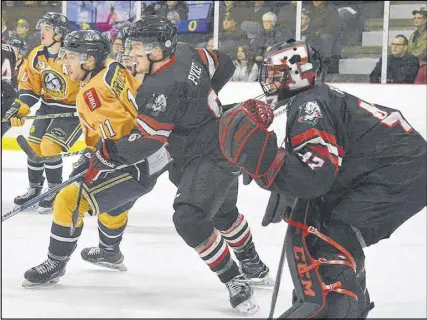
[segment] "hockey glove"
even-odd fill
[[[274,115],[273,111],[269,105],[261,101],[250,99],[224,113],[220,119],[219,136],[220,144],[223,154],[229,161],[242,167],[244,171],[254,178],[261,177],[267,173],[275,158],[278,150],[275,133],[267,130],[273,120]]]
[[[89,169],[90,159],[92,155],[93,151],[91,148],[86,148],[83,152],[83,153],[77,162],[73,163],[73,169],[70,175],[70,178],[86,170],[87,169]]]
[[[15,99],[14,103],[11,106],[5,115],[5,119],[6,119],[10,120],[12,128],[13,127],[19,127],[24,125],[25,121],[20,118],[23,117],[29,114],[30,110],[29,106],[18,99]]]
[[[110,153],[111,149],[114,145],[114,142],[111,140],[100,140],[97,145],[96,149],[92,155],[89,161],[89,169],[84,178],[86,182],[92,182],[96,180],[100,177],[105,177],[109,173],[114,171],[121,163],[118,162],[111,159]]]

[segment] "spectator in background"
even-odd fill
[[[320,37],[324,46],[323,59],[330,59],[333,53],[338,50],[339,44],[337,43],[340,31],[340,18],[337,10],[331,7],[325,6],[325,1],[312,1],[313,6],[310,9],[310,25],[313,31],[311,35]]]
[[[414,24],[417,30],[412,33],[409,40],[408,48],[408,52],[412,54],[418,58],[420,62],[423,61],[427,61],[427,31],[426,27],[427,17],[427,12],[424,7],[419,10],[415,10],[411,13],[415,16],[413,18]]]
[[[275,14],[271,12],[268,12],[263,15],[262,19],[263,23],[263,33],[259,34],[252,39],[250,43],[250,49],[251,54],[255,57],[255,61],[259,63],[264,59],[264,55],[268,47],[270,47],[280,42],[283,42],[291,38],[290,32],[286,29],[276,29],[275,25],[277,18]]]
[[[262,21],[264,15],[268,12],[273,12],[272,8],[269,6],[269,2],[261,1],[250,1],[249,10],[248,15],[245,20],[260,22]]]
[[[171,11],[170,10],[167,14],[166,18],[176,24],[177,24],[177,22],[181,21],[181,19],[179,13],[175,10]]]
[[[301,40],[306,41],[309,45],[318,50],[321,56],[324,57],[330,52],[330,48],[328,48],[329,42],[325,41],[311,26],[311,16],[309,10],[303,7],[301,15]]]
[[[283,27],[287,29],[291,32],[292,36],[296,34],[296,7],[297,1],[289,1],[291,2],[287,5],[282,6],[279,11],[277,18],[277,25],[281,27]]]
[[[156,4],[155,9],[157,14],[166,17],[167,17],[169,11],[175,11],[179,14],[180,20],[188,20],[188,15],[189,9],[187,4],[183,1],[166,1],[166,4],[164,4],[159,7]]]
[[[16,33],[17,37],[26,43],[28,42],[30,36],[29,31],[29,24],[27,20],[23,19],[19,19],[16,26]]]
[[[210,50],[214,50],[214,39],[212,38],[210,38],[207,43],[206,48],[206,49]]]
[[[414,83],[419,67],[419,61],[417,57],[407,52],[408,46],[408,39],[403,35],[398,35],[392,40],[391,49],[392,54],[388,55],[387,62],[387,83]],[[381,73],[382,59],[381,57],[370,75],[370,83],[381,83]]]
[[[7,19],[6,14],[3,10],[2,12],[1,24],[2,28],[2,42],[6,42],[9,38],[9,31],[6,24],[7,23]]]
[[[231,14],[234,18],[236,22],[238,27],[239,27],[241,23],[245,20],[248,14],[248,8],[240,6],[237,6],[238,1],[220,1],[219,13],[220,17],[221,18],[228,14]]]
[[[109,57],[113,59],[117,59],[118,54],[122,52],[124,47],[123,39],[120,37],[116,37],[112,44]]]
[[[82,30],[86,30],[90,29],[89,20],[89,11],[85,10],[80,12],[78,17],[79,27]]]
[[[258,77],[258,65],[254,62],[252,58],[248,56],[249,50],[248,46],[246,44],[242,44],[238,46],[237,51],[234,56],[235,58],[233,62],[236,68],[231,80],[234,81],[257,81]],[[231,54],[230,57],[234,57]]]
[[[220,29],[219,37],[221,41],[221,47],[219,47],[220,50],[230,56],[230,57],[235,55],[235,47],[236,49],[235,42],[248,41],[245,33],[237,28],[237,23],[231,13],[227,13],[224,17],[221,30]]]

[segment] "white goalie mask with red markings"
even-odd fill
[[[261,64],[259,70],[259,82],[264,92],[267,96],[283,94],[287,97],[291,96],[299,92],[309,88],[314,84],[315,80],[321,71],[321,58],[318,52],[304,42],[291,39],[286,42],[281,43],[274,46],[266,53],[264,60]]]

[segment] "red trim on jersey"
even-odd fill
[[[207,50],[207,51],[214,61],[215,67],[215,69],[218,69],[219,64],[218,57],[212,50]]]
[[[137,117],[140,119],[148,125],[153,129],[156,130],[166,130],[170,131],[172,130],[174,126],[173,124],[165,123],[160,122],[146,115],[142,114]]]
[[[170,60],[167,62],[154,72],[152,74],[159,72],[165,69],[170,66],[174,63],[175,63],[176,59],[175,55],[174,57],[173,55]]]
[[[163,136],[157,135],[152,135],[147,132],[137,123],[137,129],[140,131],[144,138],[155,140],[156,140],[162,143],[163,144],[167,143],[167,138]]]
[[[314,128],[312,128],[296,136],[291,139],[291,143],[293,147],[296,147],[301,144],[307,140],[309,140],[315,137],[320,137],[326,142],[328,142],[332,144],[337,145],[336,139],[335,135],[328,133],[324,131],[318,130]]]
[[[208,65],[208,61],[204,50],[200,48],[197,48],[197,50],[202,61],[205,65]]]

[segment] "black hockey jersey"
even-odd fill
[[[2,50],[1,54],[2,64],[2,80],[5,80],[12,81],[13,75],[15,70],[16,58],[15,54],[12,47],[8,44],[2,44]]]
[[[269,189],[278,192],[283,192],[294,197],[310,199],[326,195],[331,201],[360,183],[388,185],[391,189],[397,186],[401,189],[411,184],[410,179],[406,178],[405,172],[393,172],[393,165],[406,163],[410,166],[418,166],[425,171],[426,151],[426,141],[404,118],[400,111],[379,105],[374,105],[326,84],[319,84],[285,101],[279,102],[275,113],[282,112],[284,108],[287,114],[286,135],[281,147],[286,149],[284,164]],[[375,170],[390,166],[390,176],[375,176]]]
[[[202,49],[195,49],[186,44],[178,43],[176,52],[169,62],[155,72],[146,76],[137,91],[136,100],[139,115],[137,121],[137,127],[133,132],[141,135],[143,139],[133,139],[134,149],[138,149],[138,153],[134,152],[126,157],[129,147],[119,141],[115,145],[120,161],[129,164],[134,163],[141,159],[145,158],[165,145],[176,162],[183,163],[191,158],[204,153],[221,154],[218,141],[218,118],[222,113],[222,108],[215,90],[220,90],[231,77],[234,72],[234,67],[232,61],[227,55],[214,51]]]

